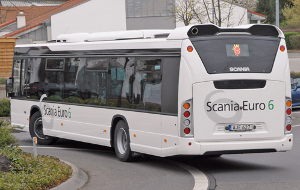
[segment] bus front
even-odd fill
[[[289,62],[283,33],[276,26],[266,25],[252,25],[236,28],[220,28],[214,25],[197,25],[190,27],[185,27],[186,34],[182,28],[169,35],[169,40],[181,38],[179,34],[183,34],[181,56],[179,83],[179,111],[178,115],[179,131],[179,154],[219,155],[223,154],[277,152],[291,150],[293,142],[291,122],[291,98]]]

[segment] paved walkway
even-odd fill
[[[4,87],[4,85],[0,85],[0,99],[6,97],[5,85]]]

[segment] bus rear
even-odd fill
[[[283,34],[278,28],[268,25],[253,25],[237,28],[219,28],[214,25],[198,25],[187,28],[186,36],[182,44],[179,87],[179,132],[180,136],[179,154],[195,154],[214,155],[238,153],[250,153],[286,151],[292,149],[293,137],[291,130],[291,105],[290,72],[286,46]],[[170,34],[169,39],[177,39],[176,33]]]

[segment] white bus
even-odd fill
[[[249,25],[236,28],[222,28],[209,24],[183,27],[172,30],[131,31],[87,34],[67,34],[59,36],[56,43],[19,45],[15,46],[12,76],[7,82],[7,90],[11,100],[11,124],[24,127],[32,137],[38,137],[38,144],[50,144],[58,138],[69,139],[106,146],[114,147],[117,157],[122,161],[130,161],[134,157],[141,154],[147,154],[164,157],[175,155],[212,155],[271,152],[280,152],[291,150],[294,136],[291,132],[291,92],[289,64],[284,36],[281,30],[272,25]]]

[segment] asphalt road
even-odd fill
[[[290,68],[291,71],[300,72],[300,52],[292,52],[288,53]]]
[[[131,163],[127,163],[121,162],[116,158],[114,150],[111,148],[73,141],[60,139],[54,145],[46,146],[38,146],[38,154],[53,156],[71,163],[83,170],[89,175],[90,179],[83,189],[86,190],[113,190],[117,189],[122,190],[154,190],[152,189],[161,190],[176,190],[193,189],[194,185],[194,178],[188,171],[178,166],[171,163],[166,159],[162,158],[150,157],[142,159],[139,161]],[[13,134],[20,139],[20,147],[24,151],[33,153],[32,141],[28,132],[22,132]]]
[[[108,189],[112,190],[116,189],[129,190],[141,189],[143,190],[154,189],[191,190],[194,186],[194,180],[192,175],[187,171],[171,163],[170,160],[172,160],[189,165],[212,175],[216,184],[216,190],[280,190],[286,189],[293,190],[300,190],[300,148],[299,150],[300,139],[296,137],[300,136],[300,109],[293,111],[293,123],[294,145],[292,150],[287,152],[250,154],[224,155],[219,158],[205,158],[197,156],[181,156],[166,158],[148,157],[132,163],[125,163],[118,161],[112,148],[105,147],[67,140],[59,140],[56,144],[49,146],[39,146],[38,150],[38,154],[54,156],[74,164],[86,172],[91,177],[84,189],[89,190],[99,189],[104,190]],[[20,140],[20,145],[24,151],[32,152],[32,142],[28,133],[14,133]]]

